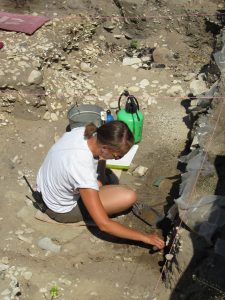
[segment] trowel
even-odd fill
[[[156,209],[151,206],[147,204],[135,203],[133,206],[132,211],[135,216],[148,225],[152,227],[155,227],[158,223],[164,219],[164,216],[159,213]]]

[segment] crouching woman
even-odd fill
[[[99,161],[103,162],[108,159],[118,159],[123,157],[130,149],[134,143],[134,139],[132,134],[126,124],[120,121],[113,121],[104,124],[98,128],[92,123],[84,127],[79,127],[67,132],[52,146],[39,170],[37,178],[37,191],[41,193],[44,202],[46,206],[45,212],[48,216],[56,221],[64,223],[72,223],[84,220],[92,219],[100,230],[112,235],[122,238],[143,242],[147,244],[153,245],[160,249],[164,247],[164,241],[155,234],[147,234],[127,227],[110,218],[110,216],[123,212],[132,206],[136,200],[136,193],[129,188],[121,185],[103,185],[99,182],[97,172],[97,166]]]

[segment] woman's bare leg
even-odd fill
[[[125,186],[119,185],[106,185],[101,187],[100,188],[99,193],[100,199],[107,213],[107,214],[111,215],[112,214],[119,213],[126,210],[132,206],[135,203],[136,199],[136,192],[131,189]]]

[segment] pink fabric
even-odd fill
[[[8,30],[10,31],[23,32],[28,34],[32,34],[34,32],[46,22],[50,20],[50,18],[43,16],[36,16],[28,15],[18,14],[3,12],[0,11],[0,29]]]

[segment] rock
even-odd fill
[[[170,96],[172,97],[179,96],[184,96],[184,92],[181,86],[179,85],[176,85],[172,86],[172,87],[168,89],[166,93]]]
[[[141,88],[144,88],[150,84],[148,80],[147,79],[143,79],[139,84]]]
[[[7,270],[9,267],[7,264],[0,264],[0,272]]]
[[[80,69],[84,72],[89,72],[93,69],[90,67],[90,64],[83,62],[81,62],[80,67]]]
[[[165,256],[168,261],[171,261],[173,259],[174,255],[172,254],[166,254]]]
[[[26,68],[30,68],[31,66],[31,65],[24,61],[19,61],[18,64],[18,66],[24,68],[22,67]]]
[[[148,105],[157,104],[157,102],[155,98],[156,97],[149,96],[149,99],[148,97],[147,103]]]
[[[2,256],[1,262],[4,264],[8,264],[9,262],[9,260],[7,256],[3,257]]]
[[[25,233],[31,234],[29,233],[34,233],[34,229],[30,228],[26,228],[24,229]]]
[[[36,70],[33,70],[30,74],[28,78],[28,83],[33,84],[40,84],[42,81],[43,77],[41,72]]]
[[[137,69],[142,65],[136,64],[135,64],[131,66],[132,68]]]
[[[218,8],[220,9],[224,9],[224,4],[220,3],[222,4],[218,4]]]
[[[170,86],[168,84],[164,84],[165,85],[158,87],[161,89],[159,90],[168,89]]]
[[[13,156],[15,157],[11,159],[11,162],[15,164],[15,162],[16,164],[19,158],[17,154],[16,156]]]
[[[121,34],[114,34],[114,38],[119,39],[123,38],[124,36]]]
[[[142,62],[146,62],[151,61],[151,58],[148,56],[144,56],[142,57],[141,58]]]
[[[61,99],[59,100],[64,99],[64,94],[62,90],[63,89],[59,89],[56,91],[56,95],[57,99]]]
[[[13,298],[10,299],[14,299],[14,296],[19,296],[21,293],[20,287],[17,287],[17,286],[12,289],[12,294]]]
[[[65,278],[59,278],[59,282],[60,282],[66,285],[67,286],[69,286],[73,283],[71,281]]]
[[[206,74],[204,73],[200,73],[199,75],[198,73],[197,79],[205,81],[207,80]]]
[[[145,175],[147,173],[148,169],[147,167],[142,166],[138,166],[133,172],[132,174],[135,176],[141,177]]]
[[[123,65],[125,66],[129,66],[137,64],[141,64],[142,62],[140,58],[135,58],[125,57],[123,60]]]
[[[124,32],[124,35],[126,39],[131,40],[133,39],[133,37],[130,33]]]
[[[51,113],[51,120],[53,121],[57,121],[58,119],[58,117],[56,113]]]
[[[39,291],[41,293],[47,293],[49,291],[45,288],[40,288]]]
[[[108,21],[106,22],[105,22],[103,26],[106,31],[111,32],[112,32],[115,27],[112,22]]]
[[[45,237],[41,239],[38,242],[38,247],[44,250],[47,250],[55,253],[59,253],[61,249],[61,246],[54,243],[53,243],[51,239],[47,237]]]
[[[132,262],[133,261],[132,257],[123,257],[123,261],[128,262]]]
[[[136,86],[132,86],[130,87],[129,88],[129,92],[134,92],[134,93],[139,91],[140,89],[140,88]]]
[[[3,296],[6,296],[11,294],[11,291],[9,289],[5,289],[5,291],[4,289],[2,293],[1,291],[1,295]],[[4,299],[5,299],[5,298],[4,297]],[[9,297],[9,299],[10,299],[10,298]]]
[[[43,117],[44,120],[50,120],[51,118],[51,114],[48,110],[47,113],[46,111]]]
[[[195,135],[192,141],[190,148],[192,150],[197,149],[195,148],[199,147],[199,139],[197,135]]]
[[[206,82],[201,79],[197,80],[192,80],[190,84],[190,90],[193,95],[196,96],[208,91],[208,89],[206,85]]]
[[[23,275],[23,276],[26,280],[30,280],[32,276],[32,272],[26,271],[28,272],[24,272]]]
[[[32,237],[26,237],[21,234],[20,234],[16,236],[18,237],[18,239],[27,243],[31,244],[33,239]]]
[[[195,78],[196,74],[194,73],[190,73],[186,75],[184,79],[184,81],[189,81]]]
[[[149,67],[149,65],[145,63],[143,65],[142,63],[142,68],[144,68],[148,69]]]
[[[153,55],[153,61],[157,64],[167,64],[171,62],[172,60],[172,54],[170,50],[166,48],[159,48],[161,47],[157,48],[153,51],[152,57]]]
[[[197,99],[193,99],[192,101],[191,99],[190,106],[192,107],[196,107],[198,105],[198,101],[200,100]]]
[[[105,41],[105,36],[104,35],[100,35],[99,38],[100,41]]]

